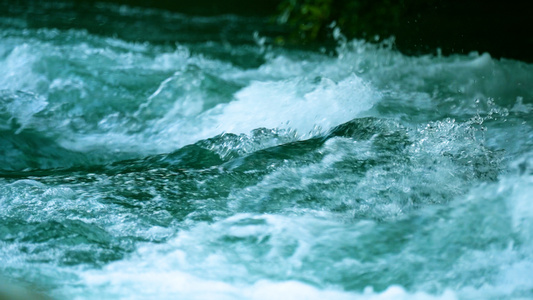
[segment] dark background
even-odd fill
[[[438,47],[444,55],[455,53],[465,54],[472,51],[487,52],[497,58],[502,57],[533,62],[533,1],[502,1],[496,2],[476,0],[465,1],[421,0],[374,1],[364,0],[330,0],[328,5],[340,11],[347,20],[356,20],[342,29],[343,33],[350,38],[356,37],[371,40],[377,35],[383,38],[394,34],[397,49],[408,55],[417,55],[436,52]],[[98,3],[107,2],[147,8],[158,8],[186,14],[207,16],[233,14],[244,16],[259,16],[272,21],[265,29],[264,35],[288,35],[292,32],[298,31],[298,27],[285,24],[275,24],[276,17],[281,14],[280,6],[285,0],[226,0],[222,1],[208,0],[179,1],[163,0],[156,1],[140,0],[108,0],[100,1],[86,0],[68,1],[68,9],[72,11],[69,17],[53,16],[55,9],[46,4],[53,1],[16,0],[12,1],[0,0],[0,15],[15,15],[25,17],[30,25],[64,28],[72,27],[77,28],[95,23],[86,15],[91,13],[91,7]],[[311,41],[307,40],[302,41],[286,39],[292,46],[299,43],[303,45],[327,43],[328,36],[324,34]],[[100,27],[92,28],[96,33],[111,34],[114,29],[106,28],[104,22]],[[344,8],[360,4],[371,3],[353,12]],[[322,26],[339,16],[332,13]],[[302,3],[311,3],[324,0],[295,0]],[[50,14],[50,18],[43,18],[42,14]],[[395,20],[390,19],[391,14],[395,16]],[[399,6],[402,12],[396,12]]]
[[[415,9],[409,12],[409,17],[399,28],[396,41],[399,48],[415,53],[420,52],[426,52],[441,46],[444,53],[467,53],[471,51],[488,52],[494,57],[504,57],[533,62],[533,7],[530,0],[523,1],[501,1],[497,2],[485,1],[436,1],[436,5]]]

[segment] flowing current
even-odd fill
[[[194,18],[166,12],[101,5],[95,14],[112,20],[118,35],[108,35],[92,30],[38,25],[16,15],[0,17],[0,276],[5,283],[27,284],[54,299],[532,299],[533,295],[533,65],[518,61],[492,58],[490,54],[405,56],[385,44],[374,45],[359,41],[341,42],[335,54],[271,46],[268,38],[241,31],[259,21],[231,16]],[[136,30],[153,30],[145,40],[132,37]],[[157,41],[173,36],[173,44]]]

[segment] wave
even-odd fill
[[[341,42],[336,55],[276,47],[257,35],[258,44],[212,40],[171,43],[139,42],[78,29],[26,28],[29,24],[0,18],[0,120],[0,273],[43,285],[50,295],[60,298],[189,298],[259,299],[275,297],[413,299],[531,297],[531,219],[533,124],[532,65],[518,61],[493,59],[489,54],[405,56],[392,49],[390,44],[375,45],[356,40]],[[151,17],[181,20],[185,17],[157,11],[142,13],[131,8],[101,6],[106,14],[121,14],[125,18]],[[234,22],[232,17],[193,19],[192,23]]]

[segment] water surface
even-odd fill
[[[0,19],[0,271],[8,280],[30,282],[55,299],[418,299],[492,299],[533,297],[533,107],[533,66],[519,61],[493,58],[487,53],[466,55],[406,57],[386,44],[378,45],[340,39],[336,54],[274,47],[268,35],[260,33],[267,20],[232,16],[192,17],[161,11],[99,4],[91,16],[105,20],[105,27],[64,28],[59,21],[28,19],[15,10]],[[114,25],[114,36],[103,29]]]

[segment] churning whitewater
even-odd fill
[[[34,28],[21,19],[1,17],[0,26],[0,275],[10,282],[28,282],[54,299],[524,299],[533,296],[533,65],[513,60],[492,58],[489,54],[408,57],[394,50],[389,41],[380,45],[341,40],[335,54],[275,47],[257,34],[234,41],[204,33],[211,40],[197,41],[182,28],[175,43],[170,44],[101,35],[82,29]],[[185,16],[155,10],[147,12],[102,4],[100,11],[117,19],[183,21]],[[214,28],[233,22],[248,24],[251,20],[230,16],[192,19],[192,23]]]

